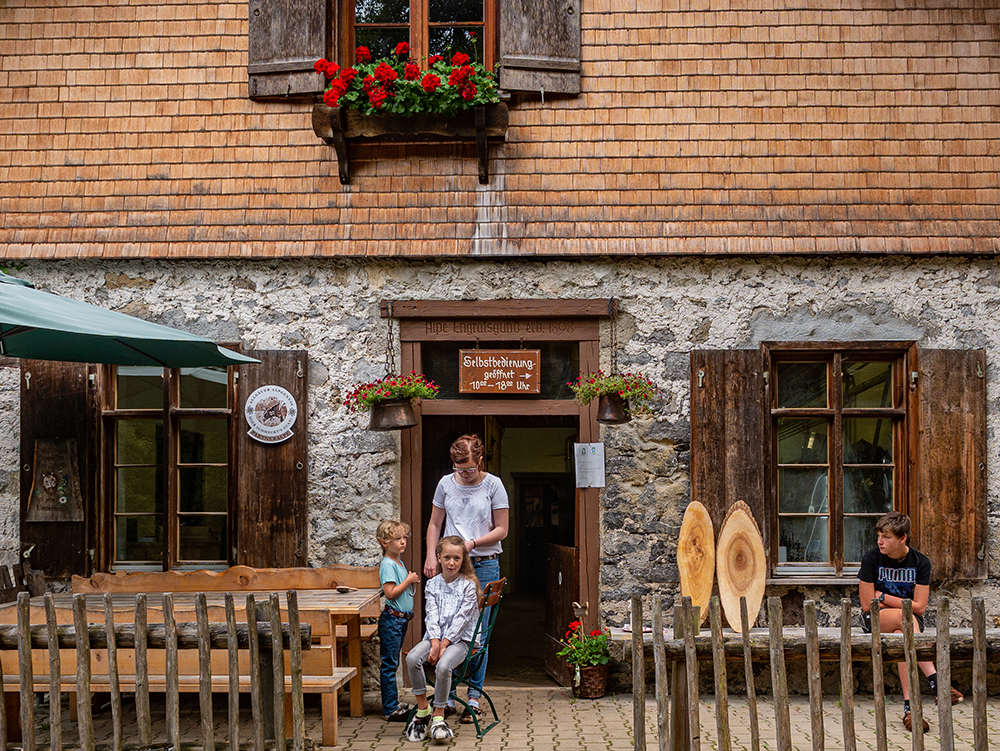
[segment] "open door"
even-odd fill
[[[544,655],[546,672],[562,686],[571,686],[572,676],[565,659],[556,656],[562,647],[559,640],[566,633],[566,627],[575,617],[573,602],[579,601],[579,549],[550,543],[547,547],[546,577],[545,648]]]

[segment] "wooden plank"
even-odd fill
[[[217,592],[311,590],[329,590],[341,585],[357,587],[378,587],[378,567],[360,567],[337,565],[320,568],[298,567],[274,568],[257,568],[245,565],[234,565],[222,571],[199,570],[195,571],[132,572],[96,573],[88,577],[72,576],[71,583],[73,593],[93,593],[188,592]]]
[[[840,664],[842,725],[844,742],[844,751],[857,751],[857,742],[855,730],[854,695],[853,687],[854,675],[852,660],[851,637],[852,601],[844,597],[841,601],[841,642],[842,646]]]
[[[700,613],[697,608],[693,607],[689,597],[682,598],[685,626],[684,642],[685,646],[685,665],[687,692],[687,702],[688,726],[691,751],[700,751],[699,682],[699,668],[694,649],[694,634],[699,630],[700,618]]]
[[[632,661],[633,745],[635,751],[646,751],[645,730],[645,667],[644,646],[642,636],[643,613],[641,598],[634,594],[631,598],[631,620],[633,635],[631,657]]]
[[[135,697],[138,731],[141,746],[148,747],[152,743],[151,720],[147,654],[147,596],[139,593],[136,597],[135,616],[135,656],[136,674]]]
[[[398,319],[413,318],[449,318],[454,317],[471,318],[484,317],[517,318],[548,317],[556,318],[567,317],[609,317],[609,302],[607,298],[591,299],[506,299],[472,300],[392,300],[392,316]],[[380,311],[383,318],[388,316],[388,301],[382,301]]]
[[[656,594],[653,598],[652,627],[654,662],[654,668],[657,708],[657,734],[659,751],[668,751],[670,734],[669,685],[669,676],[666,658],[663,648],[664,635],[662,595]]]
[[[300,643],[293,638],[291,641],[289,678],[292,686],[292,725],[293,751],[305,751],[305,714],[302,693],[302,652]],[[297,596],[293,590],[287,593],[289,631],[293,636],[300,631],[300,623],[297,602]]]
[[[822,699],[822,689],[818,643],[816,604],[814,600],[809,600],[804,603],[804,612],[806,636],[807,666],[807,674],[809,693],[812,747],[816,751],[823,751],[825,746]]]
[[[717,748],[723,751],[731,751],[731,742],[729,722],[729,711],[727,681],[726,662],[722,638],[722,619],[720,599],[716,596],[711,598],[709,606],[710,612],[710,624],[713,647],[713,660],[715,687],[717,738]]]
[[[675,659],[671,666],[671,689],[670,696],[672,703],[670,737],[670,751],[688,751],[690,747],[690,734],[688,728],[686,674],[685,666],[682,660]],[[686,627],[682,605],[675,605],[674,610],[674,639],[683,642]]]
[[[49,645],[48,650],[50,683],[49,687],[50,727],[50,751],[62,751],[62,723],[60,673],[60,655],[56,634],[58,628],[53,600],[51,594],[46,594],[44,598],[46,614],[46,624],[49,635]],[[5,729],[0,729],[0,738],[6,738]]]
[[[76,694],[78,731],[81,747],[84,751],[94,751],[95,745],[94,730],[92,717],[90,685],[91,662],[90,657],[90,645],[88,639],[79,638],[76,645],[77,671]],[[84,595],[74,595],[73,604],[74,624],[78,633],[83,633],[87,631],[87,622]]]
[[[257,636],[257,610],[253,594],[248,594],[246,600],[246,618],[250,636],[250,666],[251,702],[253,729],[253,751],[264,751],[264,718],[262,705],[260,663],[260,651]]]
[[[112,741],[112,747],[114,751],[122,751],[124,744],[121,694],[118,671],[117,646],[115,638],[115,625],[110,594],[105,594],[104,602],[105,610],[105,628],[108,645],[107,652],[108,662],[107,662],[111,699],[113,736]]]
[[[749,644],[750,639],[749,630],[748,604],[745,597],[741,597],[740,601],[741,621],[741,630],[745,675],[746,688],[751,736],[751,751],[760,751],[760,740],[759,719],[757,705],[755,683]]]
[[[304,675],[302,681],[303,693],[322,694],[335,693],[346,685],[358,672],[356,668],[345,667],[334,669],[334,674],[327,676],[312,676]],[[178,675],[176,685],[180,693],[199,693],[202,685],[198,674]],[[110,692],[110,682],[107,674],[91,674],[89,681],[92,692]],[[160,674],[151,674],[145,677],[152,692],[165,693],[169,682],[167,676]],[[225,693],[231,688],[228,675],[213,674],[210,685],[213,693]],[[48,691],[51,677],[46,673],[35,673],[32,691],[36,693]],[[123,692],[133,691],[138,676],[130,673],[119,673],[119,684]],[[76,694],[76,677],[64,675],[59,678],[63,692]],[[4,691],[18,691],[22,683],[17,676],[7,676],[4,681]],[[238,677],[237,685],[239,693],[250,693],[250,677],[244,673]],[[292,689],[291,676],[285,676],[285,694],[290,696]]]
[[[920,672],[913,642],[914,630],[914,622],[912,608],[912,600],[905,598],[902,602],[902,628],[903,632],[906,670],[910,688],[910,704],[913,729],[911,733],[912,747],[914,751],[924,751],[924,734],[922,730],[923,717],[922,700],[922,693],[920,689]]]
[[[776,742],[778,751],[792,751],[788,691],[782,644],[782,609],[780,597],[768,597],[768,618],[771,648],[770,659],[772,678],[772,691],[774,698]]]
[[[24,751],[35,751],[36,746],[35,733],[34,698],[32,694],[33,677],[32,654],[30,640],[27,636],[30,628],[29,611],[29,603],[30,595],[26,592],[20,592],[17,600],[19,640],[18,645],[18,657],[20,668],[20,718]]]
[[[164,593],[162,597],[164,622],[166,633],[165,657],[166,663],[166,722],[168,742],[176,746],[180,743],[179,715],[178,664],[176,625],[173,612],[173,601],[171,593]]]
[[[280,643],[272,640],[271,653],[272,685],[272,697],[271,701],[274,719],[274,739],[286,739],[284,716],[284,653]],[[281,616],[277,593],[271,593],[268,602],[268,611],[273,632],[281,629]],[[357,640],[358,647],[360,651],[360,642]],[[360,664],[360,653],[358,656]]]
[[[973,747],[979,751],[988,751],[988,742],[987,692],[986,688],[987,672],[987,659],[985,639],[985,611],[984,600],[980,595],[972,598],[971,616],[973,632],[974,652],[972,668],[973,690]]]
[[[202,741],[203,751],[214,751],[215,747],[211,683],[212,679],[212,670],[210,654],[207,607],[205,593],[199,593],[196,597],[196,615],[199,639],[198,657],[199,661],[199,701],[202,735]]]
[[[873,692],[876,732],[876,751],[887,751],[887,734],[882,650],[882,636],[880,626],[880,611],[879,602],[873,598],[870,602],[871,628],[871,657],[873,677]]]
[[[950,599],[946,596],[942,596],[938,604],[937,621],[937,641],[938,645],[936,665],[937,673],[937,692],[938,718],[940,730],[941,751],[954,751],[953,715],[951,697],[951,658],[949,646],[950,614]]]
[[[575,342],[589,341],[600,342],[599,323],[597,319],[564,319],[546,318],[530,320],[509,318],[473,320],[452,318],[431,320],[400,320],[399,327],[401,342],[436,341],[462,341],[473,342],[478,339],[481,343],[511,341],[560,341]],[[592,372],[598,368],[584,369],[581,365],[581,370]],[[416,368],[403,368],[404,373]]]
[[[421,414],[428,415],[464,414],[471,415],[579,415],[579,405],[571,399],[542,399],[520,400],[513,398],[509,399],[443,399],[425,400],[421,402]]]

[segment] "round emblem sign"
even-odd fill
[[[278,443],[286,440],[293,435],[291,428],[297,417],[297,403],[292,394],[284,388],[274,385],[265,385],[255,390],[246,401],[245,414],[249,427],[248,434],[258,441],[268,443]]]

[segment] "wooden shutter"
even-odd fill
[[[260,365],[239,365],[238,402],[240,411],[238,423],[238,463],[236,526],[237,563],[255,567],[307,566],[307,479],[308,471],[307,448],[307,390],[308,356],[306,350],[264,350],[244,353],[261,361]],[[247,400],[256,389],[267,384],[279,386],[292,394],[298,406],[298,416],[291,428],[293,436],[279,443],[261,443],[250,436],[244,410]]]
[[[919,396],[918,437],[916,449],[917,498],[913,537],[915,547],[930,557],[933,567],[932,574],[935,580],[949,579],[980,580],[987,578],[986,544],[987,534],[986,467],[986,367],[984,350],[928,350],[920,349],[917,391]]]
[[[327,32],[328,24],[326,0],[296,0],[292,2],[277,0],[249,0],[249,55],[248,59],[249,97],[255,98],[295,97],[322,93],[325,87],[324,76],[314,71],[313,64],[327,55]]]
[[[95,482],[99,442],[97,408],[86,364],[31,360],[22,360],[20,398],[20,529],[21,551],[31,550],[29,560],[33,568],[40,570],[48,577],[64,578],[74,574],[89,575],[87,552],[87,523],[94,520]],[[52,520],[27,521],[33,484],[37,480],[36,491],[44,480],[42,474],[51,474],[56,482],[65,482],[67,473],[76,474],[76,480],[70,480],[71,493],[78,487],[84,519],[64,520],[61,507],[56,507],[43,514],[33,513],[34,518],[45,517]],[[39,441],[50,445],[65,442],[76,449],[75,467],[61,458],[55,466],[39,454],[40,473],[36,473],[36,447]],[[66,509],[79,507],[70,496]]]
[[[581,60],[580,0],[500,0],[500,85],[504,90],[580,94]]]
[[[692,499],[701,502],[711,514],[716,537],[728,509],[736,500],[744,500],[750,507],[765,539],[769,535],[765,520],[765,494],[766,456],[763,404],[763,358],[760,350],[705,350],[691,353],[691,426]]]

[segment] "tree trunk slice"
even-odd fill
[[[692,605],[700,608],[701,620],[704,621],[708,613],[708,605],[711,597],[715,572],[715,554],[714,531],[710,514],[703,504],[692,500],[686,509],[680,530],[677,549],[677,561],[679,570],[681,595],[691,597]]]
[[[766,559],[761,534],[749,507],[742,501],[737,501],[730,509],[723,522],[718,539],[717,569],[721,604],[728,624],[735,630],[741,629],[740,598],[746,597],[749,623],[752,627],[756,620],[764,595],[766,579]]]

